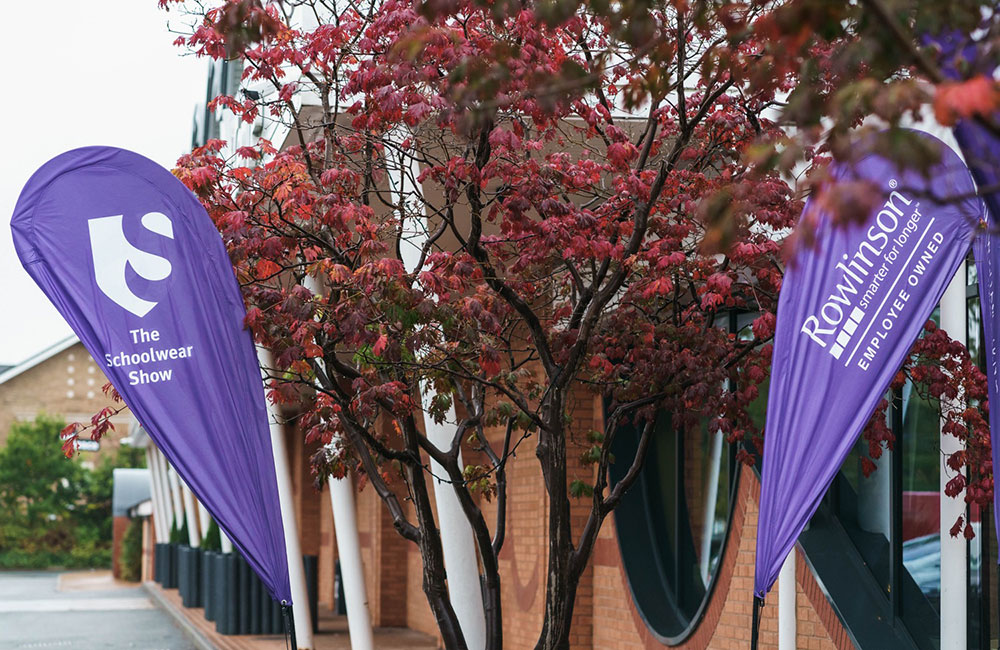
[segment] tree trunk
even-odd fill
[[[442,636],[443,643],[448,650],[467,650],[467,644],[448,594],[440,535],[434,520],[422,467],[408,466],[406,470],[411,488],[411,492],[421,531],[419,544],[422,560],[423,574],[422,587]]]
[[[561,422],[561,409],[554,407],[555,418],[547,418],[548,422],[560,422],[552,431],[541,433],[536,454],[540,462],[550,500],[548,514],[549,547],[543,627],[535,650],[564,650],[569,648],[569,636],[579,576],[574,570],[572,535],[570,524],[570,507],[567,482],[567,454],[565,437]]]

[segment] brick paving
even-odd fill
[[[156,582],[146,582],[145,586],[152,596],[174,617],[182,617],[186,621],[189,634],[193,631],[204,642],[218,650],[286,650],[286,641],[284,635],[221,635],[216,632],[215,623],[205,620],[203,608],[185,608],[176,589],[164,589]],[[438,650],[439,646],[433,637],[405,628],[383,628],[375,628],[374,634],[376,650]],[[351,650],[346,617],[336,615],[320,606],[319,623],[319,632],[314,635],[315,646],[313,650]]]

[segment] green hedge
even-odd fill
[[[60,435],[64,422],[49,416],[41,415],[31,422],[17,422],[12,425],[5,446],[0,449],[0,569],[81,568],[110,568],[112,539],[111,497],[113,468],[142,466],[144,459],[142,450],[121,446],[113,458],[104,457],[94,469],[83,468],[79,458],[68,459],[62,454]]]
[[[119,560],[120,576],[122,580],[133,582],[141,581],[142,541],[142,533],[143,521],[137,518],[130,521],[122,540]]]

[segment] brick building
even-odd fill
[[[92,416],[113,402],[101,391],[107,380],[84,347],[75,336],[70,336],[21,362],[0,371],[0,446],[4,445],[11,426],[14,422],[34,419],[38,414],[43,413],[61,418],[68,422],[90,422]],[[127,434],[132,417],[127,409],[112,418],[116,429],[101,441],[99,453],[103,454],[113,450]],[[95,444],[86,439],[81,447],[84,462],[91,461]]]
[[[941,434],[935,408],[908,387],[899,394],[891,424],[898,441],[895,452],[884,454],[879,471],[867,478],[859,471],[857,456],[850,455],[799,542],[762,612],[760,648],[779,648],[779,628],[783,647],[844,650],[854,648],[879,649],[997,648],[996,601],[988,585],[996,585],[996,543],[988,526],[978,527],[975,541],[952,540],[941,524],[955,509],[941,496],[948,472],[941,467]],[[748,647],[751,633],[752,591],[760,484],[756,469],[736,463],[736,449],[709,431],[675,432],[664,426],[639,481],[603,527],[576,599],[571,647],[582,649],[724,649]],[[547,553],[546,496],[530,437],[508,465],[508,535],[500,557],[505,648],[533,648],[542,625]],[[356,492],[357,526],[369,612],[375,627],[408,627],[438,638],[437,627],[422,591],[421,558],[415,545],[401,538],[372,488]],[[302,433],[289,428],[284,436],[292,467],[295,510],[303,553],[319,555],[319,606],[332,610],[338,603],[334,577],[338,553],[329,489],[315,492],[308,459],[317,449],[302,445]],[[940,324],[980,355],[975,277],[967,277],[964,265],[940,307]],[[240,125],[234,117],[200,114],[194,142],[221,136],[234,149],[264,137],[279,145],[290,134],[278,124]],[[573,420],[578,433],[602,428],[603,406],[590,394],[580,394]],[[217,62],[209,96],[235,91],[234,71]],[[942,617],[944,583],[960,587],[946,605],[965,616]],[[573,515],[577,532],[587,513],[582,502]],[[570,467],[570,478],[590,476],[590,467]],[[488,522],[493,505],[481,504]],[[308,123],[309,106],[302,106],[300,115]],[[625,434],[618,444],[636,444]]]

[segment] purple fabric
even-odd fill
[[[200,202],[170,172],[136,153],[109,147],[89,147],[66,152],[40,167],[21,192],[11,223],[15,248],[24,268],[58,309],[164,454],[265,583],[273,598],[291,602],[285,549],[263,387],[252,339],[243,325],[245,309],[234,273],[220,236]]]
[[[1000,372],[998,368],[997,344],[1000,339],[1000,315],[998,315],[997,294],[1000,277],[1000,244],[995,233],[980,233],[973,245],[977,271],[984,337],[983,345],[985,350],[986,365],[988,384],[988,399],[991,406],[1000,404]],[[990,408],[989,419],[991,433],[992,465],[993,469],[1000,467],[1000,443],[997,438],[1000,427],[1000,407]],[[1000,536],[1000,491],[996,486],[995,477],[993,495],[995,529]],[[994,215],[1000,206],[994,194],[992,201],[987,197],[990,212]],[[991,222],[991,227],[996,229],[997,223]]]
[[[983,193],[989,229],[978,234],[973,245],[978,279],[984,338],[989,405],[1000,404],[1000,372],[996,350],[1000,335],[1000,318],[997,313],[996,293],[1000,279],[1000,244],[996,231],[998,227],[995,216],[1000,214],[1000,194],[996,191],[1000,186],[1000,142],[994,134],[974,121],[963,120],[952,131],[980,190],[991,190]],[[982,74],[992,74],[990,69],[982,69],[984,65],[975,61],[976,44],[964,34],[953,31],[924,39],[941,47],[941,67],[946,76],[953,79],[960,78],[959,68],[968,66]],[[1000,468],[1000,441],[1000,408],[994,408],[989,413],[993,468]],[[1000,536],[1000,491],[995,488],[993,496],[995,529]]]
[[[973,245],[977,271],[984,337],[984,346],[988,384],[989,405],[1000,405],[1000,370],[998,366],[997,346],[1000,341],[1000,316],[997,303],[997,292],[1000,279],[1000,241],[996,232],[998,225],[994,216],[1000,214],[1000,192],[986,192],[983,197],[987,210],[989,229],[978,234]],[[973,122],[965,121],[958,124],[953,132],[980,188],[987,189],[1000,187],[1000,141],[985,128]],[[1000,406],[989,411],[993,468],[1000,468]],[[995,528],[1000,536],[1000,490],[994,488],[994,518]]]
[[[839,179],[867,179],[883,189],[880,203],[863,223],[836,227],[826,213],[818,217],[816,248],[799,250],[795,263],[788,266],[779,300],[765,434],[754,594],[762,598],[774,583],[783,562],[820,501],[967,252],[974,228],[982,213],[978,199],[970,198],[941,205],[930,197],[970,196],[974,189],[971,176],[957,154],[930,135],[923,135],[942,146],[942,160],[927,178],[912,170],[899,171],[892,162],[872,154],[850,167],[840,166],[833,171]]]

